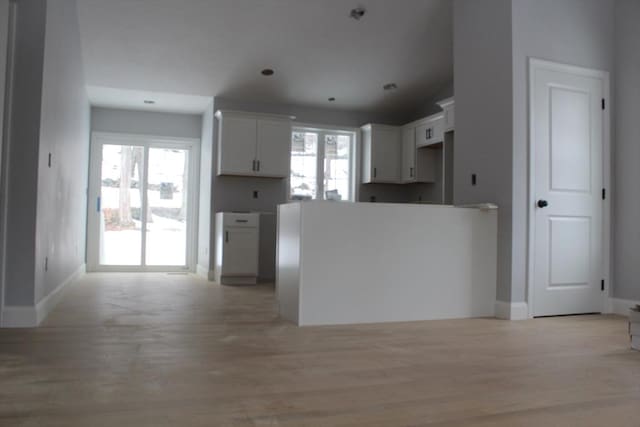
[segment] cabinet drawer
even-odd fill
[[[225,213],[223,217],[223,224],[224,228],[232,227],[249,228],[254,228],[258,227],[259,223],[259,215],[255,213]]]

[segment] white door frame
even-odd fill
[[[91,145],[88,198],[87,239],[87,271],[94,272],[158,272],[185,271],[195,272],[196,267],[197,249],[198,200],[199,188],[199,157],[200,140],[192,138],[178,138],[147,135],[105,132],[91,132]],[[164,266],[105,266],[99,264],[99,238],[97,230],[99,220],[96,210],[97,199],[100,195],[101,170],[99,166],[101,157],[101,150],[102,144],[115,144],[145,146],[145,152],[144,175],[144,182],[147,178],[148,164],[148,148],[157,148],[168,147],[185,149],[189,150],[189,172],[188,177],[190,189],[188,197],[187,228],[186,267]],[[142,188],[141,197],[146,201],[146,191]]]
[[[4,55],[0,62],[4,67],[0,73],[0,85],[2,85],[2,92],[0,98],[0,114],[2,114],[2,125],[0,129],[0,326],[2,326],[5,306],[5,259],[7,250],[6,243],[7,213],[8,209],[6,197],[8,192],[9,148],[9,136],[11,132],[11,126],[13,91],[15,44],[16,38],[16,24],[18,3],[15,1],[1,0],[8,10],[7,16],[1,19],[6,19],[6,46],[0,46],[0,55]]]
[[[606,197],[603,203],[603,235],[602,246],[603,260],[602,271],[605,282],[605,290],[602,294],[602,313],[607,311],[607,301],[610,294],[611,285],[610,264],[610,221],[612,193],[611,180],[611,144],[610,121],[610,72],[548,61],[535,58],[529,58],[528,105],[528,137],[529,145],[528,154],[529,160],[527,226],[528,237],[527,250],[527,267],[526,290],[528,306],[528,317],[533,318],[534,311],[533,302],[533,292],[535,292],[534,270],[535,250],[535,204],[536,200],[535,177],[535,144],[532,124],[535,119],[534,114],[532,90],[535,80],[537,70],[547,70],[570,73],[581,76],[600,78],[603,82],[603,94],[606,107],[603,112],[603,187],[606,191]]]

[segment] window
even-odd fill
[[[295,200],[321,200],[350,201],[354,200],[353,187],[353,151],[355,132],[298,128],[294,128],[292,135],[291,170],[290,181],[290,199]]]

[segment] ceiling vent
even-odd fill
[[[350,11],[350,18],[351,18],[355,20],[359,20],[365,15],[366,11],[363,7],[357,7],[359,8],[355,8]]]

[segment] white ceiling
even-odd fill
[[[204,100],[214,96],[391,114],[420,108],[428,98],[452,80],[452,17],[450,0],[366,0],[354,2],[339,0],[77,0],[85,70],[92,103],[104,106],[191,112],[204,109]],[[359,21],[348,18],[350,8],[364,6],[367,14]],[[391,93],[382,91],[383,83],[396,82],[399,88]],[[277,74],[264,78],[259,71],[264,68],[274,68]],[[156,104],[148,107],[140,101],[155,96]],[[338,98],[332,104],[326,100],[331,96]]]

